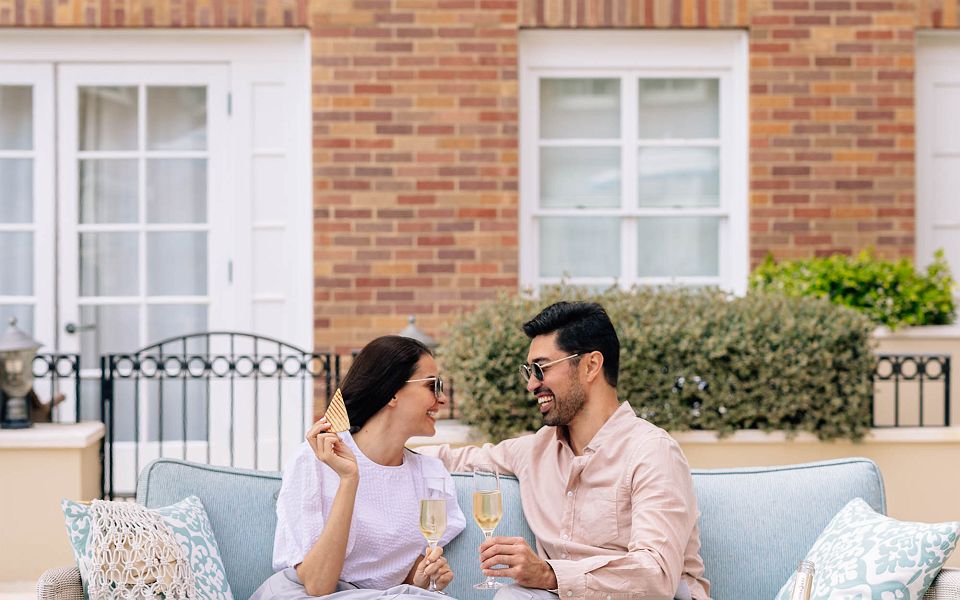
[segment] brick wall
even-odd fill
[[[439,335],[457,310],[517,287],[517,32],[519,27],[600,28],[604,27],[749,28],[751,65],[750,246],[754,264],[770,251],[780,258],[853,251],[872,245],[884,256],[912,256],[914,245],[914,38],[917,28],[958,27],[958,0],[125,0],[0,0],[0,26],[87,27],[310,27],[312,34],[316,347],[353,349],[375,335],[398,331],[412,312],[427,332]]]
[[[517,2],[513,0],[336,0],[314,3],[310,17],[313,30],[315,205],[315,321],[317,346],[359,347],[375,335],[400,331],[408,314],[417,314],[419,327],[435,335],[443,330],[456,311],[493,297],[497,291],[518,289],[517,154]]]

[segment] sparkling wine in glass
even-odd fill
[[[431,549],[436,547],[447,526],[447,513],[445,485],[446,481],[442,478],[425,478],[423,495],[420,501],[420,517],[419,526]],[[436,588],[436,580],[431,576],[428,590],[442,595],[447,595]]]
[[[490,539],[494,530],[502,519],[503,511],[502,497],[500,490],[498,471],[494,465],[478,465],[474,470],[473,516],[475,521],[482,531],[486,540]],[[489,575],[484,581],[473,586],[475,589],[488,590],[494,590],[504,586],[504,584],[497,582]]]

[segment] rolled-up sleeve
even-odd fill
[[[683,571],[686,546],[697,521],[698,515],[695,494],[688,464],[676,442],[667,437],[658,437],[641,442],[629,463],[630,478],[622,483],[624,496],[630,499],[630,534],[627,552],[621,555],[598,555],[576,560],[548,560],[558,579],[561,598],[596,600],[634,600],[673,599],[679,585]]]

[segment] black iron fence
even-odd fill
[[[316,412],[322,411],[354,356],[310,352],[277,339],[236,332],[209,332],[166,339],[136,352],[102,355],[99,382],[81,379],[80,357],[76,354],[39,354],[33,362],[36,402],[42,408],[34,413],[34,419],[43,420],[48,406],[52,421],[103,420],[107,434],[101,445],[102,493],[107,498],[133,497],[140,468],[157,457],[173,457],[205,463],[259,469],[278,470],[299,445]],[[951,425],[951,363],[949,355],[919,354],[880,354],[874,369],[873,427],[939,427]],[[88,397],[99,383],[99,402],[91,402]],[[456,415],[449,386],[449,419]]]
[[[873,427],[908,427],[951,426],[950,386],[951,362],[949,355],[926,354],[882,354],[877,356],[877,364],[874,375]]]

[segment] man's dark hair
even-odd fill
[[[407,337],[392,335],[377,338],[368,343],[356,356],[340,387],[351,425],[351,432],[357,432],[375,414],[385,406],[415,373],[420,358],[424,355],[432,355],[429,349],[419,341]]]
[[[620,346],[618,336],[608,315],[600,304],[588,302],[571,302],[561,301],[544,308],[539,314],[523,325],[524,332],[530,338],[557,332],[556,343],[560,349],[570,354],[584,354],[598,350],[604,357],[603,367],[605,380],[615,388],[618,380]]]

